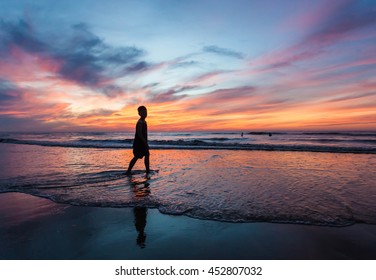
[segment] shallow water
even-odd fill
[[[364,154],[267,151],[201,150],[151,150],[151,167],[154,171],[147,177],[143,171],[143,161],[137,162],[133,177],[127,177],[124,172],[132,155],[131,150],[113,149],[50,147],[14,144],[0,144],[0,192],[18,191],[48,198],[57,202],[79,205],[110,207],[122,207],[143,206],[157,208],[163,213],[179,215],[183,214],[194,218],[236,222],[262,221],[341,226],[360,222],[376,224],[376,199],[375,174],[376,158],[375,154]]]

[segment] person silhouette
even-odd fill
[[[130,162],[128,168],[126,172],[127,175],[131,175],[131,171],[138,159],[145,157],[144,161],[146,173],[150,173],[149,160],[150,154],[149,149],[147,133],[147,124],[145,120],[147,116],[147,110],[145,106],[139,106],[138,109],[138,113],[140,117],[136,125],[136,129],[133,144],[133,154],[134,156]]]

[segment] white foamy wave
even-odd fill
[[[225,177],[219,172],[215,173],[212,166],[213,162],[224,163],[227,157],[219,156],[210,156],[206,162],[207,170],[188,168],[180,169],[168,174],[164,173],[160,174],[157,170],[147,174],[141,170],[136,170],[130,177],[126,175],[124,170],[111,170],[96,172],[82,173],[75,176],[68,176],[62,173],[46,174],[42,176],[20,176],[0,180],[0,192],[21,192],[47,198],[59,203],[64,203],[77,206],[114,207],[138,207],[157,208],[162,213],[172,215],[185,215],[193,218],[229,222],[271,222],[339,226],[344,226],[359,222],[376,224],[376,210],[373,204],[375,193],[366,188],[357,188],[356,196],[351,195],[352,189],[346,189],[346,180],[341,189],[331,189],[331,181],[326,182],[327,187],[314,187],[317,182],[312,181],[313,176],[306,176],[306,183],[300,173],[304,174],[304,169],[287,179],[278,176],[279,171],[272,166],[266,181],[264,170],[255,168],[250,169],[242,168],[238,170],[227,169]],[[345,190],[350,193],[350,197],[342,197]],[[252,180],[247,179],[252,173]],[[348,182],[353,179],[349,175]]]
[[[295,144],[259,144],[237,143],[235,142],[240,139],[222,138],[204,138],[204,140],[200,139],[188,140],[153,140],[149,141],[149,146],[153,149],[206,149],[211,150],[215,149],[230,150],[251,150],[274,151],[289,151],[312,152],[350,153],[376,153],[376,145],[369,146],[357,145],[346,146],[336,145],[317,145]],[[52,141],[30,140],[22,140],[10,138],[0,138],[0,143],[14,144],[31,145],[54,147],[88,148],[130,149],[132,146],[133,139],[114,140],[108,139],[103,140],[89,139],[81,139],[73,141]],[[347,143],[351,142],[361,144],[375,144],[376,140],[353,140],[351,141],[346,141]],[[336,140],[320,140],[320,139],[315,142],[335,143],[339,143],[342,141]],[[309,140],[301,139],[300,142],[313,141]]]

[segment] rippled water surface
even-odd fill
[[[221,132],[215,133],[211,132],[171,133],[161,133],[151,132],[149,135],[149,144],[154,149],[212,149],[245,150],[288,151],[336,152],[337,153],[371,153],[376,154],[376,132],[247,132],[243,133],[235,132]],[[4,143],[21,144],[58,147],[95,148],[115,148],[126,149],[132,147],[133,133],[100,133],[96,132],[78,133],[58,133],[0,133],[0,144]]]
[[[375,173],[376,159],[374,154],[329,153],[303,152],[228,150],[151,150],[151,174],[147,175],[143,172],[143,161],[138,161],[133,176],[127,177],[124,172],[133,153],[128,149],[118,149],[58,147],[12,144],[0,144],[0,192],[16,191],[46,197],[58,202],[76,205],[84,205],[108,207],[129,207],[137,205],[156,208],[167,214],[182,214],[197,218],[235,222],[245,222],[260,221],[298,223],[340,226],[357,222],[376,223],[376,177]]]

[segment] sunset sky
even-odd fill
[[[132,131],[138,118],[136,108],[144,104],[148,109],[148,123],[150,131],[176,131],[227,130],[231,131],[296,130],[376,130],[376,1],[323,0],[319,1],[293,0],[274,1],[244,0],[203,0],[95,1],[91,0],[47,1],[0,1],[0,131]]]

